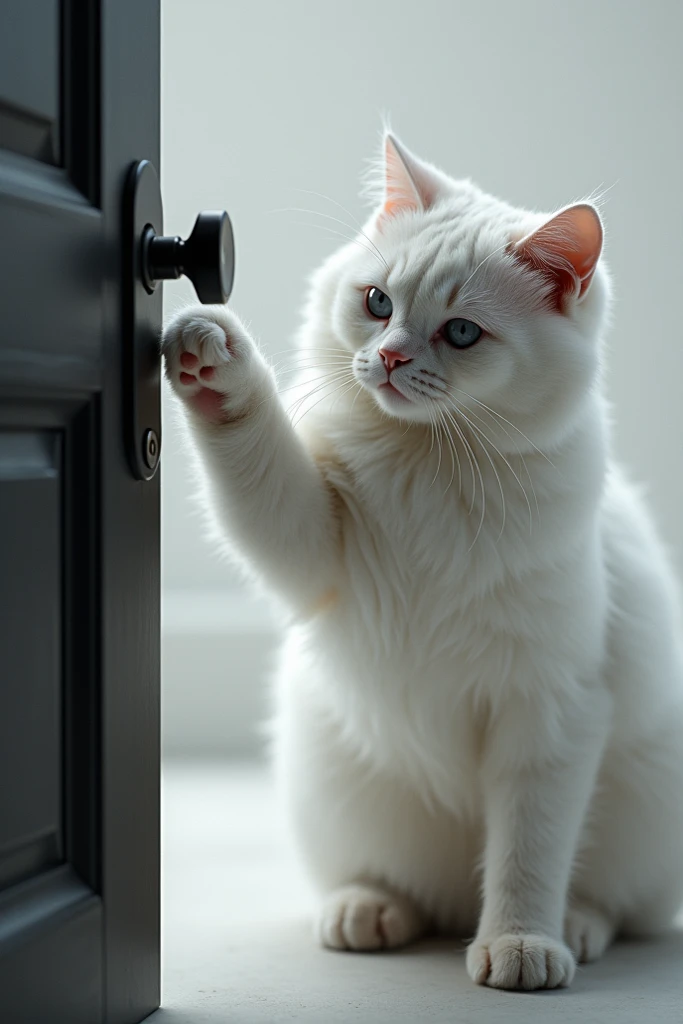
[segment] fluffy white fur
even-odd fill
[[[423,163],[387,136],[384,198],[355,241],[336,253],[315,275],[300,342],[304,387],[292,424],[270,368],[236,316],[224,307],[196,307],[179,313],[166,328],[163,344],[169,380],[181,401],[207,501],[222,536],[291,613],[277,685],[275,756],[279,782],[302,856],[324,895],[318,933],[328,947],[359,950],[400,945],[435,927],[468,936],[467,966],[474,981],[504,988],[556,987],[571,982],[577,961],[596,959],[617,932],[653,933],[669,925],[683,897],[683,665],[673,576],[640,498],[611,458],[608,415],[600,383],[601,348],[609,295],[598,214],[584,203],[552,217],[517,210]],[[470,319],[486,331],[476,346],[459,351],[438,337],[440,326],[453,317]],[[380,288],[394,303],[390,321],[376,321],[365,311],[364,290]],[[391,381],[404,398],[377,386],[388,378],[379,347],[410,357],[392,372]]]

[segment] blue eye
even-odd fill
[[[456,318],[447,322],[442,329],[443,335],[448,342],[455,347],[461,349],[468,348],[477,342],[483,333],[481,328],[476,324],[471,321],[460,318]]]
[[[391,317],[393,310],[392,303],[388,296],[379,289],[375,287],[371,287],[366,291],[365,300],[365,305],[368,313],[376,319],[385,320]]]

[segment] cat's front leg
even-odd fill
[[[309,452],[295,433],[277,395],[274,374],[236,314],[221,306],[194,306],[179,312],[166,326],[162,342],[167,378],[182,404],[198,462],[207,504],[219,529],[239,555],[300,611],[313,606],[329,588],[334,574],[338,527],[332,508],[332,496]]]
[[[591,730],[591,734],[568,742],[558,757],[546,749],[542,756],[525,752],[483,774],[486,823],[486,845],[484,861],[484,902],[477,936],[467,950],[467,969],[474,982],[505,989],[555,988],[570,985],[575,971],[575,958],[563,939],[567,895],[572,864],[586,810],[595,781],[602,745],[601,737]]]

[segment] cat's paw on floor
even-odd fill
[[[360,885],[349,885],[330,894],[322,906],[318,921],[318,936],[323,946],[338,950],[369,951],[396,948],[407,944],[422,935],[427,927],[424,916],[409,898],[374,886]]]
[[[575,962],[571,952],[564,944],[544,935],[511,933],[489,938],[477,938],[468,948],[466,958],[467,969],[472,980],[479,984],[509,990],[530,990],[568,986],[572,981],[575,971]]]
[[[565,941],[573,953],[578,963],[585,963],[594,961],[600,958],[612,940],[615,930],[613,925],[599,909],[585,904],[577,904],[567,911],[565,922]]]

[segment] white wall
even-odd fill
[[[683,345],[678,326],[683,277],[683,131],[681,127],[683,4],[676,0],[426,0],[267,1],[234,3],[223,0],[162,0],[162,180],[167,231],[188,232],[200,208],[228,208],[237,234],[237,270],[233,304],[273,352],[284,349],[296,324],[305,276],[336,243],[320,225],[343,229],[319,217],[277,210],[299,206],[342,217],[333,205],[298,189],[324,193],[359,216],[358,180],[364,161],[376,148],[381,113],[390,112],[394,128],[410,147],[455,175],[473,177],[483,188],[521,205],[549,210],[603,186],[611,186],[607,205],[608,257],[616,283],[616,307],[611,339],[611,392],[616,406],[618,453],[650,488],[657,517],[683,571],[683,538],[681,469]],[[272,643],[268,624],[234,597],[235,580],[202,540],[176,438],[167,416],[163,464],[164,578],[167,605],[165,650],[165,722],[168,748],[245,749],[262,696],[264,652]],[[192,296],[189,284],[166,284],[166,311]]]

